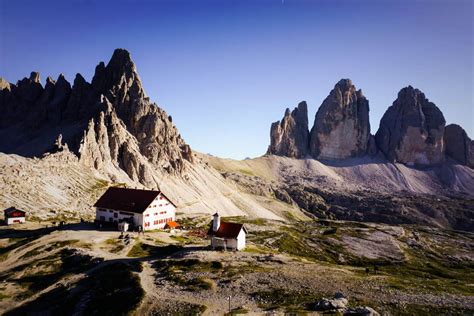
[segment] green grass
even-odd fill
[[[96,258],[78,253],[74,249],[64,248],[60,252],[16,267],[5,272],[0,276],[0,280],[15,283],[25,290],[16,297],[24,299],[35,293],[44,289],[55,283],[68,274],[80,273],[93,267],[102,261],[102,259]]]
[[[121,252],[125,247],[122,240],[119,240],[115,238],[110,238],[105,241],[105,245],[106,244],[112,247],[108,250],[112,253],[114,253],[116,254]]]
[[[239,307],[231,309],[231,311],[224,314],[226,316],[232,316],[237,315],[248,314],[249,311],[246,309],[242,307]]]
[[[140,284],[140,280],[138,276],[135,272],[138,267],[134,264],[129,264],[122,262],[116,262],[101,267],[90,274],[76,284],[73,292],[62,286],[56,287],[50,291],[43,294],[37,298],[22,305],[6,313],[6,315],[25,315],[34,314],[40,311],[45,314],[52,315],[70,315],[78,312],[77,308],[80,306],[80,314],[87,315],[127,315],[134,311],[139,305],[143,298],[145,293]]]
[[[182,249],[181,246],[172,245],[162,246],[155,246],[148,244],[137,242],[127,254],[128,257],[152,257],[167,256]]]
[[[244,174],[251,177],[255,176],[255,175],[251,170],[247,169],[238,169],[237,171],[240,173]]]
[[[265,310],[272,310],[280,308],[284,308],[288,311],[306,311],[310,309],[310,305],[322,297],[313,293],[299,292],[292,292],[281,289],[273,289],[266,291],[260,291],[252,293],[252,296],[256,301],[259,307]]]
[[[214,275],[223,269],[222,263],[217,261],[201,261],[197,259],[184,259],[180,260],[167,260],[159,261],[154,264],[154,267],[158,273],[162,276],[178,285],[185,287],[187,290],[192,291],[208,290],[213,288],[214,284],[211,280],[200,277],[196,278],[191,278],[187,277],[187,273],[192,272],[212,272]]]
[[[188,244],[192,242],[193,241],[189,238],[184,236],[171,235],[170,238],[180,243],[181,244]]]

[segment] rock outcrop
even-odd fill
[[[28,156],[42,156],[50,150],[57,151],[56,145],[51,147],[59,135],[69,150],[78,156],[81,162],[97,169],[104,168],[117,168],[124,171],[132,180],[151,186],[157,182],[153,175],[152,169],[174,174],[181,174],[185,168],[185,161],[192,162],[192,152],[189,146],[184,142],[169,116],[146,96],[134,64],[128,51],[117,48],[108,64],[101,62],[97,67],[91,83],[87,82],[81,75],[77,74],[72,87],[61,74],[56,81],[48,77],[43,88],[38,72],[32,72],[29,78],[22,79],[15,85],[0,78],[0,110],[3,114],[0,118],[0,151]]]
[[[270,145],[266,154],[273,154],[281,156],[285,156],[295,158],[303,158],[307,155],[309,142],[308,119],[307,105],[304,101],[299,103],[297,107],[290,113],[290,108],[286,109],[285,114],[282,120],[272,123],[270,134]]]
[[[335,86],[318,110],[315,119],[314,125],[311,131],[310,142],[310,152],[313,157],[319,159],[344,159],[354,157],[363,156],[367,154],[370,137],[369,108],[369,103],[360,90],[356,90],[350,79],[341,79]]]
[[[444,134],[444,140],[446,155],[459,163],[466,165],[474,169],[474,142],[470,139],[465,131],[461,126],[455,124],[451,124],[446,126]]]
[[[398,162],[410,165],[434,165],[444,162],[444,145],[443,138],[445,126],[445,120],[443,114],[435,104],[429,101],[421,91],[409,86],[400,91],[397,98],[384,114],[381,120],[379,129],[375,137],[378,148],[384,153],[389,161],[394,162]]]

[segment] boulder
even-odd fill
[[[266,154],[271,154],[296,158],[303,158],[307,155],[308,149],[309,134],[308,127],[308,120],[307,105],[304,101],[299,103],[297,107],[291,112],[287,107],[283,120],[275,122],[271,125],[270,138],[270,145]]]
[[[309,145],[310,155],[317,159],[343,159],[362,156],[367,154],[370,137],[369,108],[369,103],[363,94],[361,90],[357,90],[350,79],[341,79],[335,86],[318,110],[315,117],[314,125],[311,131]]]
[[[316,303],[315,306],[315,310],[319,311],[330,312],[340,312],[346,309],[348,303],[348,299],[344,297],[341,293],[336,293],[334,297],[335,298],[330,299],[324,298]]]
[[[410,165],[434,165],[444,162],[444,145],[443,138],[445,126],[445,120],[443,114],[435,104],[429,101],[421,91],[410,86],[400,90],[397,98],[384,114],[381,120],[379,129],[375,136],[377,146],[385,155],[388,160],[392,162],[398,162]]]
[[[451,124],[446,126],[444,134],[444,140],[446,155],[459,163],[466,165],[474,169],[474,142],[470,139],[465,131],[461,126],[455,124]]]

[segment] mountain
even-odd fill
[[[279,219],[282,207],[266,208],[250,197],[243,195],[218,172],[204,163],[199,153],[194,153],[182,138],[169,115],[149,99],[144,90],[135,65],[128,50],[116,49],[107,65],[100,61],[90,84],[78,73],[71,87],[62,74],[56,81],[48,77],[44,87],[41,83],[39,73],[34,72],[14,85],[0,78],[0,109],[3,114],[0,120],[0,147],[1,191],[0,208],[15,205],[33,212],[35,217],[46,218],[52,214],[76,212],[76,216],[91,216],[94,198],[109,185],[125,185],[133,187],[158,188],[165,192],[183,211],[191,213],[212,213],[218,211],[223,215],[245,215]]]
[[[178,205],[178,212],[182,215],[219,213],[224,216],[244,216],[277,220],[309,220],[313,217],[399,224],[419,224],[463,230],[474,231],[474,170],[472,166],[472,142],[461,128],[446,126],[442,114],[420,91],[410,87],[402,89],[397,99],[384,116],[381,128],[374,137],[370,133],[368,100],[348,78],[339,81],[317,111],[314,126],[309,131],[307,104],[301,101],[293,111],[287,109],[282,120],[272,124],[270,145],[266,156],[240,161],[219,158],[193,151],[180,135],[170,116],[147,97],[129,52],[117,48],[108,63],[99,63],[90,84],[78,73],[71,86],[61,74],[56,81],[48,77],[43,87],[37,71],[15,84],[0,79],[0,161],[0,207],[16,206],[28,210],[32,219],[94,217],[92,206],[95,200],[108,186],[117,185],[154,189],[159,188]]]
[[[376,142],[378,147],[386,156],[389,161],[396,161],[411,165],[432,165],[441,163],[445,160],[443,139],[445,124],[446,122],[442,113],[436,105],[428,100],[421,91],[409,86],[400,90],[397,98],[387,110],[383,116],[380,123],[380,127],[375,136]]]
[[[308,152],[309,139],[308,124],[308,118],[307,105],[304,101],[299,103],[297,107],[290,113],[290,108],[286,109],[285,114],[282,120],[272,123],[270,135],[271,142],[267,152],[269,154],[279,155],[296,158],[305,158]]]
[[[15,153],[27,156],[39,156],[51,151],[51,147],[60,134],[62,140],[85,164],[98,169],[108,165],[113,165],[123,170],[134,180],[151,187],[157,186],[157,179],[152,177],[148,162],[165,170],[169,173],[181,173],[185,167],[184,160],[192,162],[192,151],[180,136],[170,117],[147,97],[144,91],[134,63],[126,50],[116,49],[106,67],[103,61],[97,65],[91,85],[78,73],[72,87],[61,74],[56,82],[49,77],[44,88],[40,82],[40,75],[33,71],[29,78],[25,78],[16,85],[7,83],[0,93],[0,108],[5,115],[0,123],[1,135],[0,151],[7,153]]]
[[[418,167],[441,165],[448,159],[470,167],[474,167],[473,158],[474,148],[471,140],[460,126],[453,124],[445,128],[446,121],[440,109],[426,98],[423,92],[410,86],[404,88],[399,91],[397,98],[384,114],[381,120],[379,129],[375,135],[370,135],[369,110],[369,102],[361,90],[357,90],[350,79],[341,79],[319,107],[308,138],[307,104],[303,101],[292,113],[287,109],[281,122],[272,123],[270,131],[270,144],[267,154],[296,158],[306,158],[310,156],[316,159],[331,161],[342,161],[353,158],[372,157],[380,153],[388,163],[396,162]]]
[[[367,154],[370,138],[369,107],[369,102],[362,93],[362,90],[357,90],[350,79],[341,79],[335,86],[328,96],[323,102],[316,114],[313,127],[311,131],[310,148],[311,156],[317,159],[343,159],[363,156]]]
[[[444,136],[444,142],[447,156],[462,164],[466,165],[474,169],[474,142],[468,136],[464,129],[460,126],[456,124],[451,124],[446,126]]]

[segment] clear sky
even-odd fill
[[[448,123],[457,123],[463,126],[472,139],[474,135],[473,54],[473,0],[426,1],[422,0],[327,0],[299,1],[295,0],[211,1],[198,0],[178,1],[101,1],[95,0],[47,1],[0,0],[0,75],[12,83],[28,75],[33,70],[40,71],[43,84],[48,74],[56,78],[62,72],[71,83],[77,71],[90,81],[98,61],[108,61],[115,48],[125,48],[131,52],[147,94],[170,114],[184,138],[195,150],[223,157],[242,158],[262,155],[268,147],[270,123],[281,119],[286,107],[294,107],[302,99],[308,102],[311,127],[317,108],[340,78],[351,78],[357,88],[361,88],[370,102],[371,132],[376,133],[381,117],[403,86],[411,85],[423,91],[443,112]]]

